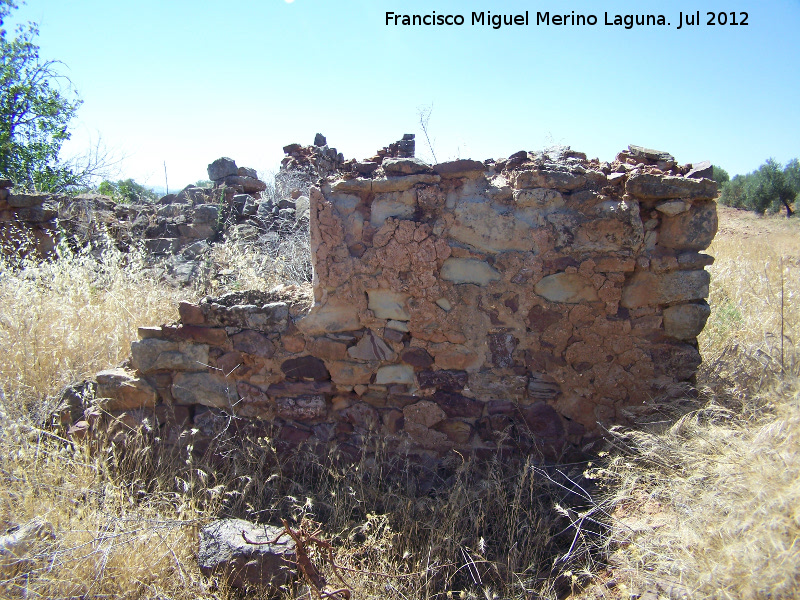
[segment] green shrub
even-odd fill
[[[140,184],[129,178],[129,179],[112,182],[105,180],[98,186],[97,191],[101,194],[109,196],[122,203],[137,203],[154,202],[160,197],[152,190]]]
[[[720,167],[716,165],[712,165],[712,169],[713,171],[712,175],[712,179],[717,182],[720,186],[729,181],[730,177],[727,171]]]

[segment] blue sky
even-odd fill
[[[363,158],[406,133],[417,133],[418,156],[431,158],[419,125],[419,107],[432,106],[429,127],[437,159],[498,157],[560,143],[607,161],[631,143],[669,151],[681,162],[713,161],[734,174],[754,170],[769,156],[783,162],[800,155],[800,0],[591,1],[521,0],[230,0],[226,3],[197,0],[30,0],[12,15],[11,23],[30,20],[39,23],[42,57],[63,60],[62,72],[70,77],[83,100],[67,152],[80,153],[99,138],[124,159],[118,176],[163,187],[165,161],[172,190],[206,177],[205,165],[223,154],[261,171],[276,170],[288,142],[311,143],[317,131],[348,157]],[[462,14],[465,26],[385,26],[386,11],[407,14]],[[494,28],[469,25],[473,10],[515,15],[528,10],[531,25]],[[604,25],[605,14],[663,14],[671,26],[626,28]],[[596,14],[597,26],[536,26],[536,12]],[[748,26],[708,26],[706,12],[748,12]],[[702,25],[677,29],[679,13],[694,15],[699,9]]]

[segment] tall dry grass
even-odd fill
[[[184,511],[193,518],[192,509],[164,494],[141,496],[134,481],[125,481],[109,453],[90,453],[88,447],[72,444],[41,428],[62,387],[126,360],[131,340],[136,339],[136,327],[145,323],[163,323],[177,318],[176,301],[187,294],[153,281],[141,253],[123,254],[111,246],[75,253],[62,245],[58,261],[17,260],[4,253],[0,258],[0,471],[0,532],[38,517],[54,525],[55,539],[40,539],[25,565],[5,564],[0,570],[0,595],[7,597],[48,598],[105,597],[156,597],[181,587],[187,578],[179,564],[188,559],[191,536],[185,527],[175,525]]]
[[[630,431],[619,441],[628,447],[629,455],[616,458],[610,466],[616,509],[613,542],[622,547],[610,557],[620,573],[629,576],[633,587],[652,586],[675,597],[710,598],[796,598],[800,592],[800,430],[800,388],[795,386],[766,393],[752,402],[747,414],[712,404],[686,415],[662,435]]]
[[[0,254],[0,387],[8,401],[35,407],[31,402],[46,408],[49,400],[66,384],[92,376],[98,371],[118,364],[128,357],[130,341],[136,340],[137,326],[167,322],[177,318],[177,300],[188,293],[158,283],[151,276],[142,253],[123,254],[110,244],[104,248],[76,253],[63,246],[59,260],[41,262],[27,259],[18,260]]]
[[[607,470],[597,472],[607,482],[611,530],[609,556],[616,575],[637,592],[648,589],[671,597],[773,599],[800,597],[800,331],[800,227],[797,222],[774,218],[757,222],[768,234],[746,235],[736,229],[716,239],[709,251],[717,259],[711,270],[711,317],[699,341],[705,362],[698,378],[702,404],[663,431],[618,432],[618,452]]]
[[[763,219],[776,229],[771,234],[741,237],[735,233],[717,237],[708,252],[717,258],[715,264],[708,268],[712,276],[711,292],[709,300],[712,310],[709,320],[699,339],[700,347],[705,363],[702,373],[705,382],[718,388],[721,383],[728,385],[731,394],[744,394],[765,384],[778,376],[795,377],[800,375],[800,245],[800,228],[795,220],[788,222],[775,217]]]
[[[209,265],[207,280],[200,282],[200,287],[207,293],[214,295],[228,291],[255,289],[270,289],[278,285],[295,285],[310,287],[312,276],[308,221],[297,223],[292,219],[280,223],[276,231],[264,232],[251,238],[244,237],[234,229],[229,230],[223,243],[215,244],[212,248],[208,259]]]
[[[322,523],[324,537],[333,540],[338,564],[355,570],[345,573],[357,597],[434,598],[453,590],[466,598],[521,597],[534,593],[555,593],[557,574],[585,556],[576,554],[553,572],[553,557],[563,554],[572,538],[565,518],[553,508],[556,500],[571,502],[570,495],[529,463],[510,465],[500,458],[481,467],[464,462],[446,480],[418,465],[408,465],[388,456],[374,439],[376,457],[352,462],[335,454],[306,454],[279,460],[270,431],[231,421],[203,454],[193,450],[191,435],[175,447],[166,447],[156,431],[146,431],[123,447],[97,442],[72,442],[42,427],[62,387],[125,360],[138,326],[173,320],[178,299],[197,292],[176,290],[157,281],[143,257],[106,248],[103,252],[68,253],[49,263],[0,259],[0,530],[41,518],[53,526],[54,536],[38,539],[22,564],[0,566],[0,596],[37,598],[239,598],[220,579],[202,577],[195,560],[198,527],[216,516],[234,516],[275,523],[282,516],[298,524],[304,517]],[[264,248],[233,239],[215,248],[211,277],[233,270],[236,275],[213,278],[212,291],[270,286],[294,268],[301,282],[304,257],[302,241],[283,240],[297,250],[265,258]],[[308,590],[299,584],[283,591],[285,598],[308,597]],[[420,474],[431,482],[420,491]]]
[[[217,516],[235,516],[262,521],[311,519],[322,524],[323,536],[333,542],[337,563],[357,570],[345,574],[358,598],[526,598],[562,596],[613,569],[617,594],[656,589],[674,596],[733,598],[786,598],[798,595],[798,449],[797,324],[797,238],[784,232],[774,238],[718,239],[712,248],[712,315],[700,342],[706,361],[698,382],[706,402],[664,431],[621,433],[605,468],[588,473],[606,487],[604,500],[581,476],[586,464],[543,470],[530,463],[509,464],[502,456],[481,466],[463,462],[445,480],[426,473],[433,484],[421,490],[413,467],[386,456],[376,440],[377,459],[351,461],[322,453],[279,459],[271,431],[231,420],[205,453],[192,452],[192,439],[168,449],[154,432],[143,432],[138,442],[121,447],[71,443],[40,427],[61,386],[124,360],[137,326],[174,319],[177,298],[187,296],[152,279],[141,261],[109,250],[99,256],[81,254],[42,264],[3,262],[0,266],[0,528],[43,517],[53,525],[54,535],[37,541],[24,564],[0,569],[0,596],[36,598],[239,598],[222,580],[201,576],[194,558],[197,527]],[[288,273],[279,259],[250,244],[234,240],[217,248],[206,292],[269,286]],[[781,254],[783,258],[783,367],[779,351]],[[309,598],[309,590],[298,583],[281,592],[284,598]]]

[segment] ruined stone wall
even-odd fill
[[[50,257],[60,238],[74,248],[92,245],[102,247],[110,240],[123,252],[134,246],[140,247],[155,259],[165,259],[165,280],[177,284],[191,284],[198,277],[200,264],[214,242],[226,236],[255,243],[273,243],[278,235],[306,227],[308,223],[308,187],[321,179],[351,168],[355,160],[345,163],[343,155],[327,145],[324,135],[317,134],[314,145],[291,144],[284,148],[287,154],[272,190],[259,178],[255,169],[238,166],[232,158],[222,157],[210,163],[207,168],[210,186],[190,185],[175,193],[165,195],[156,202],[126,203],[95,193],[74,195],[42,193],[14,193],[12,180],[0,179],[0,251],[23,256]]]
[[[258,179],[253,169],[237,167],[234,161],[228,158],[220,158],[208,166],[214,187],[188,186],[177,193],[164,196],[158,202],[132,203],[117,202],[110,197],[94,193],[75,195],[40,193],[13,193],[11,180],[0,180],[0,229],[5,250],[27,255],[32,249],[40,257],[48,257],[61,235],[69,244],[81,246],[98,242],[102,236],[108,236],[122,251],[139,242],[146,251],[157,256],[173,255],[199,241],[209,241],[217,237],[223,227],[229,227],[255,219],[260,199],[260,192],[266,189],[266,184]],[[31,238],[25,243],[20,243],[20,232]]]
[[[98,374],[98,407],[113,416],[148,407],[171,432],[189,425],[212,436],[211,422],[225,422],[230,414],[275,425],[278,443],[291,447],[303,442],[336,443],[357,453],[370,432],[379,434],[391,451],[438,459],[450,453],[494,453],[499,446],[552,456],[599,436],[605,426],[630,422],[652,400],[684,393],[700,362],[696,339],[708,316],[709,256],[702,253],[716,233],[716,184],[708,178],[709,165],[679,166],[670,155],[633,146],[606,164],[567,149],[548,153],[519,152],[504,160],[446,162],[432,167],[412,158],[383,158],[378,169],[355,162],[347,176],[329,180],[310,192],[311,239],[315,276],[312,301],[295,288],[240,293],[180,306],[180,324],[142,328],[132,351],[132,370],[118,369]]]
[[[0,178],[0,251],[12,251],[23,256],[32,253],[45,256],[53,251],[57,235],[57,226],[55,220],[58,213],[58,198],[48,195],[12,194],[13,181]]]
[[[18,256],[48,258],[54,256],[55,244],[62,243],[74,249],[83,248],[104,249],[110,243],[124,253],[133,248],[143,250],[156,276],[172,285],[187,286],[196,283],[205,273],[212,245],[220,240],[231,239],[264,248],[279,241],[281,235],[308,227],[308,198],[296,190],[288,190],[285,196],[265,192],[267,184],[259,179],[254,169],[237,166],[234,160],[225,157],[208,164],[209,185],[202,187],[191,185],[175,193],[163,196],[156,202],[126,203],[93,192],[74,196],[44,193],[14,193],[12,181],[0,179],[0,252]],[[317,149],[306,147],[313,156]]]

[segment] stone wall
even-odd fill
[[[49,257],[60,237],[71,246],[101,245],[109,239],[123,251],[138,243],[153,256],[175,255],[198,242],[211,242],[226,229],[255,218],[260,201],[260,193],[267,185],[258,179],[252,169],[237,168],[231,159],[219,159],[208,166],[211,174],[220,164],[248,174],[244,176],[225,174],[211,187],[188,186],[177,193],[164,196],[156,203],[120,203],[109,197],[94,193],[72,195],[42,193],[13,193],[11,181],[1,181],[0,226],[4,251],[26,256],[32,251],[41,258]]]
[[[701,253],[717,233],[716,188],[708,164],[679,166],[669,154],[632,146],[609,164],[566,149],[541,153],[519,152],[504,160],[461,160],[430,166],[414,158],[379,158],[379,165],[351,162],[347,173],[310,190],[311,240],[314,269],[313,299],[297,288],[235,293],[180,306],[179,324],[142,328],[128,367],[98,374],[97,406],[108,414],[129,419],[143,408],[157,413],[168,440],[185,426],[212,435],[211,422],[228,422],[231,415],[274,425],[278,442],[289,448],[305,442],[331,443],[358,454],[367,436],[376,432],[392,452],[439,460],[453,452],[483,454],[504,448],[554,457],[601,435],[604,427],[633,420],[653,401],[685,393],[701,360],[695,340],[708,318],[709,256]]]
[[[304,146],[294,144],[286,148],[292,150],[277,177],[275,189],[269,190],[253,168],[238,167],[233,159],[222,157],[208,165],[209,186],[190,185],[176,193],[165,195],[156,202],[125,203],[94,193],[72,195],[40,193],[14,193],[12,181],[0,179],[0,251],[21,256],[51,257],[59,240],[75,249],[88,247],[104,248],[109,241],[123,252],[135,247],[144,249],[161,278],[174,285],[191,285],[199,279],[212,245],[217,241],[230,238],[263,247],[278,244],[280,236],[308,228],[308,188],[313,183],[342,169],[343,158],[324,145],[324,137],[318,134],[317,141],[322,140],[324,146]]]
[[[156,202],[120,203],[109,197],[94,193],[74,195],[41,193],[14,193],[11,180],[0,179],[0,243],[4,252],[26,256],[32,253],[42,259],[51,255],[60,236],[73,247],[101,246],[110,238],[122,252],[134,245],[140,245],[153,257],[176,257],[167,264],[167,280],[180,284],[192,283],[201,257],[212,243],[228,235],[250,242],[274,242],[276,233],[285,234],[308,225],[308,190],[323,179],[353,170],[356,160],[347,160],[334,148],[328,146],[324,135],[317,133],[313,145],[291,144],[284,147],[285,157],[272,189],[259,178],[255,169],[238,166],[233,159],[226,157],[216,159],[206,168],[211,186],[190,185],[175,193],[165,195]],[[360,162],[361,168],[376,169],[384,157],[414,155],[414,135],[406,134],[402,139],[379,151],[371,160]]]
[[[58,197],[50,195],[20,194],[12,194],[13,182],[6,179],[0,179],[0,249],[5,252],[12,251],[18,255],[24,256],[33,253],[43,256],[50,254],[55,246],[57,235],[57,225],[55,219],[58,213]]]

